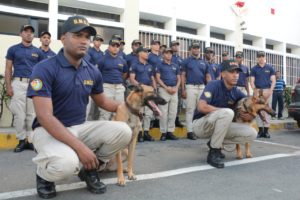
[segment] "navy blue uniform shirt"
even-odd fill
[[[137,54],[136,54],[132,52],[130,54],[126,55],[126,58],[125,59],[127,63],[127,65],[129,68],[134,64],[139,62]]]
[[[221,70],[219,66],[217,64],[213,63],[209,63],[207,62],[209,66],[209,71],[211,78],[211,80],[215,80],[220,76]]]
[[[250,76],[254,77],[255,78],[255,82],[254,83],[256,88],[261,89],[267,89],[271,87],[271,83],[272,83],[270,79],[272,75],[275,75],[275,71],[272,65],[267,64],[266,63],[264,67],[260,67],[259,65],[254,66],[251,70]]]
[[[104,57],[100,62],[98,66],[98,67],[102,74],[104,83],[115,84],[121,84],[124,82],[123,79],[123,73],[127,73],[128,72],[128,68],[126,62],[123,58],[118,55],[114,57],[110,53],[106,53],[104,56]]]
[[[191,56],[187,58],[182,62],[182,66],[181,70],[185,72],[186,72],[186,84],[198,85],[205,84],[206,82],[206,74],[210,73],[209,72],[209,67],[207,63],[203,60],[199,58],[195,58],[194,56]]]
[[[246,66],[242,64],[239,65],[239,66],[242,70],[243,71],[239,73],[239,78],[237,84],[237,86],[242,87],[246,87],[247,79],[249,76],[249,68]]]
[[[227,89],[225,85],[224,80],[216,80],[208,82],[208,83],[205,88],[201,96],[200,95],[200,100],[203,100],[207,102],[207,104],[220,108],[234,108],[235,104],[241,99],[245,97],[245,93],[244,95],[237,87],[234,87],[230,90]],[[193,120],[198,119],[206,115],[197,110],[196,108]]]
[[[49,50],[48,51],[44,51],[41,47],[40,49],[44,55],[44,58],[48,58],[52,57],[56,55],[55,51],[54,53],[49,47]]]
[[[177,82],[177,75],[180,75],[180,70],[178,65],[174,63],[168,64],[164,62],[162,62],[162,63],[158,65],[155,72],[160,74],[160,78],[163,82],[166,85],[172,87],[176,86]]]
[[[173,53],[171,62],[177,64],[181,69],[181,67],[183,60],[178,54],[174,54]]]
[[[103,92],[103,86],[101,73],[99,71],[95,66],[83,59],[81,64],[78,69],[71,65],[65,57],[63,53],[63,49],[61,49],[57,55],[39,63],[35,66],[30,79],[30,84],[26,95],[31,98],[35,96],[47,97],[52,99],[53,110],[53,114],[64,126],[68,127],[84,123],[86,119],[86,109],[89,99],[89,94],[98,94]],[[35,117],[32,128],[35,128],[41,126]]]
[[[21,43],[20,43],[10,47],[7,52],[6,58],[7,60],[11,60],[13,63],[13,77],[22,77],[29,78],[32,72],[33,68],[34,65],[45,58],[44,55],[40,49],[32,45],[28,47],[25,46]]]
[[[153,54],[155,53],[150,52],[148,58],[148,60],[149,64],[153,66],[154,68],[154,69],[160,64],[163,62],[162,56],[159,54],[160,55]]]
[[[152,78],[154,74],[153,69],[153,67],[149,64],[148,63],[144,64],[140,62],[137,62],[130,67],[129,72],[131,74],[135,74],[135,77],[136,81],[142,84],[149,85],[149,87],[152,83]]]
[[[100,49],[99,51],[92,47],[90,47],[88,51],[89,59],[90,62],[95,65],[98,66],[101,60],[102,58],[103,60],[103,53]]]

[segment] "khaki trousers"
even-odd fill
[[[159,109],[162,111],[162,115],[160,118],[160,129],[161,133],[174,132],[175,128],[175,121],[177,113],[178,96],[177,93],[176,93],[172,95],[167,92],[164,88],[160,87],[159,88],[158,93],[160,97],[161,97],[168,103],[164,105],[159,105]]]
[[[234,116],[233,110],[227,108],[223,108],[212,112],[201,118],[193,121],[193,130],[196,135],[200,138],[206,138],[204,139],[210,138],[210,144],[212,148],[221,148],[223,144],[243,144],[247,142],[251,142],[255,139],[257,134],[256,130],[247,124],[239,123],[233,123],[232,120]]]
[[[90,96],[89,98],[89,102],[87,106],[86,115],[86,120],[90,121],[94,120],[98,120],[99,118],[99,114],[100,114],[98,106],[96,104]]]
[[[197,104],[199,100],[199,96],[201,96],[205,86],[203,85],[186,85],[186,91],[187,95],[186,102],[186,120],[187,132],[193,132],[193,124],[192,124],[194,112],[197,106]]]
[[[28,98],[26,96],[29,83],[28,84],[29,79],[24,79],[21,81],[17,79],[16,79],[12,81],[12,86],[14,94],[12,97],[9,107],[10,110],[14,116],[14,126],[16,130],[16,137],[20,140],[24,140],[29,135],[32,130],[32,124],[35,117],[35,114],[32,99]]]
[[[37,127],[29,137],[29,141],[33,143],[37,151],[37,156],[33,158],[33,162],[37,164],[37,174],[44,179],[48,181],[53,182],[65,179],[72,175],[77,174],[80,168],[80,161],[75,151],[67,145],[57,140],[53,137],[42,127]],[[108,162],[117,152],[125,148],[129,143],[132,136],[132,132],[128,125],[124,122],[106,121],[90,121],[83,124],[70,127],[67,128],[72,134],[88,146],[92,150],[94,151],[98,158],[104,162]]]
[[[145,131],[149,131],[150,127],[151,120],[153,117],[153,112],[149,107],[145,106],[143,107],[143,111],[142,111],[144,114],[142,122],[143,130]]]
[[[109,98],[115,100],[119,102],[124,102],[124,97],[125,87],[121,84],[111,84],[105,83],[103,84],[104,94]],[[103,109],[99,108],[100,114],[99,120],[109,120],[112,118],[112,114],[114,114]]]

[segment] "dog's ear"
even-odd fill
[[[143,89],[141,85],[128,85],[127,88],[131,91],[139,92],[143,92]]]

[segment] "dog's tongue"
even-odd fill
[[[148,101],[148,102],[150,106],[151,106],[153,111],[155,115],[160,116],[162,115],[162,113],[159,109],[157,105],[151,100]]]

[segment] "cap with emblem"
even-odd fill
[[[163,52],[164,53],[166,53],[171,52],[169,53],[173,54],[173,50],[170,48],[166,48]]]
[[[35,28],[34,30],[33,26],[26,24],[28,25],[22,25],[20,29],[20,32],[22,32],[28,29],[31,29],[33,33],[34,31],[35,33]]]
[[[261,57],[261,56],[265,57],[265,52],[263,51],[258,51],[257,53],[257,57]]]
[[[206,46],[205,51],[206,54],[211,53],[215,53],[213,49],[211,47],[207,47]]]
[[[120,41],[118,39],[114,38],[109,41],[109,45],[114,45],[115,44],[120,45]]]
[[[151,42],[151,45],[159,44],[160,45],[161,44],[159,40],[155,39],[154,38]]]
[[[171,46],[180,45],[180,43],[179,42],[175,40],[176,41],[171,41]]]
[[[102,35],[96,34],[93,39],[93,41],[99,41],[103,42],[105,40],[100,36]]]
[[[142,45],[141,41],[137,39],[136,39],[132,41],[131,45],[133,45],[137,44]]]
[[[229,55],[228,51],[223,51],[222,56],[223,57],[225,57]]]
[[[94,27],[90,26],[90,25],[86,18],[82,16],[75,15],[68,18],[64,23],[62,27],[62,33],[64,34],[68,32],[73,33],[79,32],[83,30],[88,30],[91,36],[95,36],[96,35],[96,31]]]
[[[237,51],[235,57],[238,58],[243,58],[243,52],[241,51]]]
[[[140,46],[136,51],[137,54],[141,52],[147,52],[148,54],[149,50],[149,49],[142,46]]]
[[[239,66],[237,62],[234,60],[225,60],[227,61],[223,61],[221,64],[221,69],[222,73],[224,71],[228,71],[230,72],[234,70],[239,70],[237,71],[242,72],[242,70]]]
[[[40,37],[44,36],[46,34],[50,36],[51,38],[51,36],[50,32],[46,31],[42,31],[40,35]]]
[[[112,39],[118,39],[120,42],[122,39],[122,37],[118,34],[114,34],[113,36],[112,34]]]
[[[200,44],[197,42],[193,42],[191,46],[191,48],[200,48]]]

